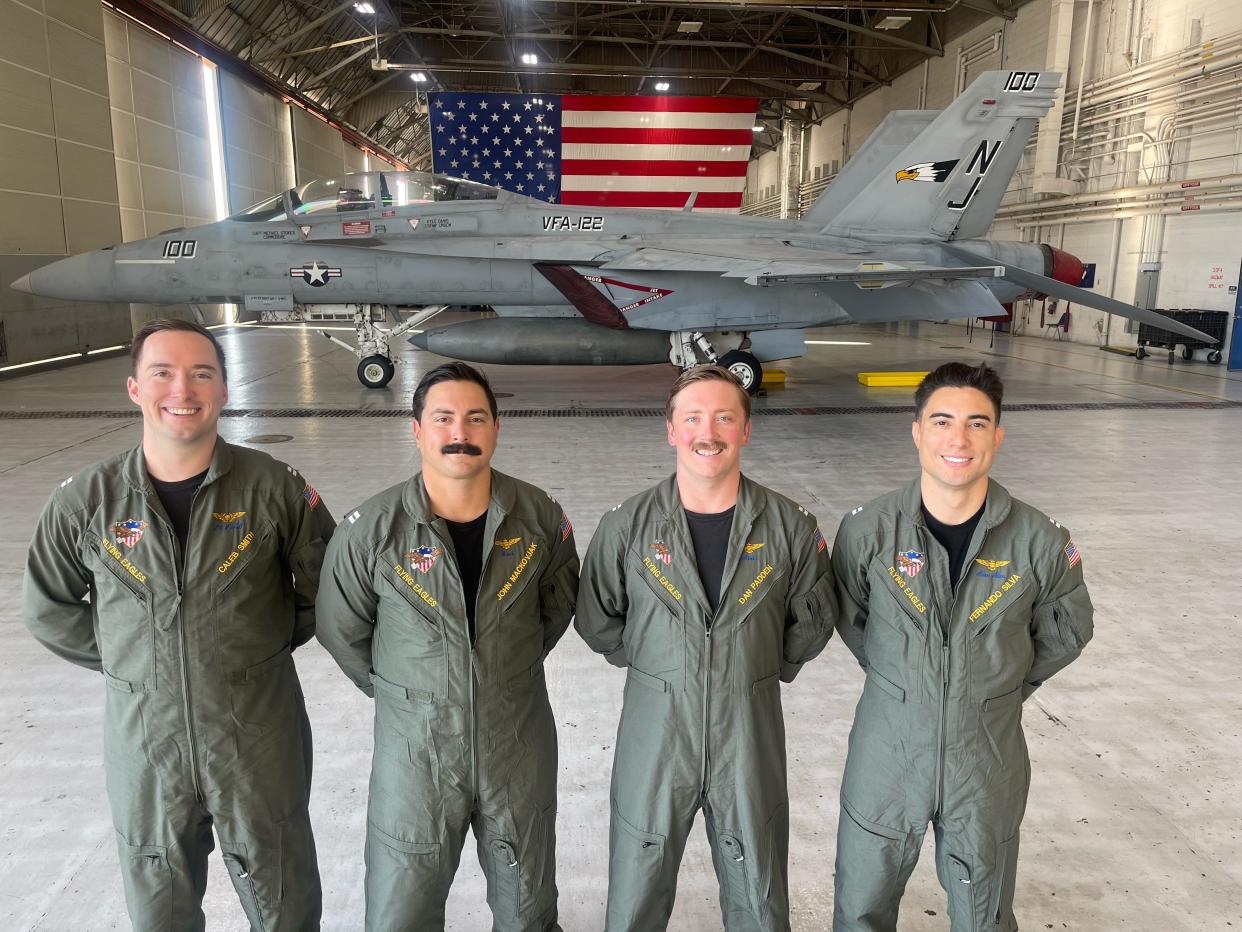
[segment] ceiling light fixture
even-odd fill
[[[883,30],[896,30],[901,28],[911,21],[911,16],[886,15],[882,20],[874,24],[873,28]]]
[[[411,75],[411,80],[418,83],[423,83],[429,80],[425,72],[413,72]]]
[[[536,55],[532,53],[523,53],[521,56],[521,62],[526,65],[534,65],[538,63],[538,59]]]
[[[677,28],[678,33],[696,34],[700,31],[703,25],[702,21],[691,21],[687,20],[680,23]]]
[[[375,15],[375,8],[370,2],[358,2],[354,4],[354,9],[365,15]]]
[[[670,86],[668,82],[664,81],[660,81],[654,85],[654,89],[661,92],[669,90]]]

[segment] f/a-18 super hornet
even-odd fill
[[[945,110],[892,112],[799,221],[694,213],[695,191],[681,211],[566,207],[448,176],[402,172],[349,174],[287,191],[223,221],[67,258],[25,275],[14,288],[53,298],[154,303],[239,302],[266,321],[311,320],[325,305],[352,314],[358,334],[359,379],[370,388],[386,385],[394,371],[389,341],[449,305],[489,305],[498,314],[415,333],[411,342],[437,354],[488,363],[592,365],[721,362],[754,391],[761,381],[761,362],[802,355],[805,328],[839,324],[1002,316],[1002,304],[1028,292],[1053,296],[1212,342],[1210,337],[1169,318],[1077,287],[1085,269],[1076,257],[1047,245],[983,239],[1034,130],[1053,102],[1061,76],[1047,72],[1000,71],[983,74]],[[391,331],[375,325],[403,308],[423,308]]]

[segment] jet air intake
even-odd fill
[[[664,331],[637,329],[616,330],[580,318],[495,318],[451,324],[410,336],[409,342],[419,348],[447,357],[478,363],[536,365],[637,365],[670,362],[670,334]]]

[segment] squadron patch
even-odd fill
[[[521,538],[511,538],[507,539],[496,539],[495,546],[501,550],[503,554],[508,555],[512,553],[515,546],[520,543]]]
[[[671,565],[672,557],[671,552],[665,543],[661,540],[657,540],[650,545],[656,554],[655,558],[666,565]]]
[[[756,552],[764,547],[765,543],[748,543],[744,549],[744,553],[740,559],[750,561],[757,561]]]
[[[925,565],[925,558],[923,554],[914,550],[908,550],[897,554],[897,561],[902,573],[909,578],[913,578],[919,574]]]
[[[976,577],[999,579],[1007,579],[1008,573],[1001,571],[1003,567],[1007,567],[1011,561],[1005,560],[1003,561],[978,558],[974,561],[982,567],[976,574]]]
[[[918,163],[896,172],[896,181],[913,181],[943,183],[958,163],[957,159],[949,160]]]
[[[130,548],[137,544],[148,526],[148,522],[132,518],[114,523],[111,529],[116,542]]]
[[[413,551],[407,552],[405,556],[412,568],[416,569],[423,573],[428,573],[443,552],[441,547],[434,547],[422,546]]]
[[[1080,563],[1081,559],[1080,553],[1071,538],[1064,547],[1064,552],[1067,558],[1069,567],[1071,568]]]
[[[214,529],[218,531],[241,531],[243,528],[243,522],[246,512],[231,512],[227,513],[213,512],[212,515]]]

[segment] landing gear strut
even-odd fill
[[[748,394],[754,396],[759,392],[762,382],[763,370],[758,358],[746,349],[749,345],[748,335],[742,334],[737,348],[719,355],[712,343],[702,331],[679,331],[670,334],[670,361],[684,370],[700,364],[709,363],[719,365],[729,370],[739,381]]]
[[[390,340],[418,326],[444,310],[446,306],[433,306],[425,308],[390,330],[386,331],[377,326],[373,319],[372,310],[375,305],[367,304],[349,305],[353,312],[353,322],[357,337],[356,347],[321,330],[321,335],[355,354],[360,360],[357,370],[358,381],[366,388],[384,388],[391,380],[395,373],[396,361],[391,354]]]

